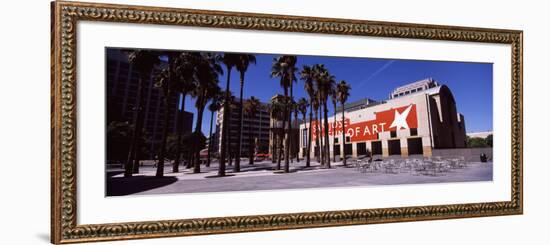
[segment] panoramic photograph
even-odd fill
[[[372,186],[493,181],[493,63],[321,56],[284,54],[239,53],[208,51],[142,49],[123,47],[106,47],[105,52],[106,117],[105,124],[105,166],[106,196],[169,194]]]

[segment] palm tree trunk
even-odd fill
[[[295,142],[296,148],[295,146],[296,150],[295,153],[297,162],[300,162],[299,150],[300,146],[299,138],[300,134],[299,129],[298,127],[298,138],[296,138]],[[295,114],[295,122],[298,122],[298,115],[296,111]]]
[[[240,161],[242,146],[242,141],[243,117],[243,97],[244,77],[244,72],[240,72],[240,88],[239,109],[239,127],[237,137],[237,145],[238,143],[237,150],[237,155],[235,160],[234,171],[235,172],[240,172]]]
[[[209,136],[208,153],[207,161],[206,163],[206,167],[210,167],[211,160],[212,142],[212,129],[213,125],[214,111],[211,111],[210,127],[209,132]]]
[[[164,173],[164,162],[166,150],[166,143],[168,134],[169,120],[169,100],[171,96],[171,90],[165,87],[164,102],[163,124],[162,134],[161,149],[159,156],[159,158],[156,171],[156,177],[163,177]]]
[[[195,133],[197,133],[197,136],[202,134],[201,128],[202,124],[204,109],[204,107],[200,108],[198,108],[197,116],[197,120],[195,129]],[[203,149],[201,149],[197,146],[192,147],[195,148],[195,157],[193,173],[200,173],[200,151]]]
[[[273,133],[271,137],[272,137],[272,142],[273,142],[270,147],[271,147],[271,151],[272,155],[271,157],[272,163],[276,163],[277,161],[277,149],[276,151],[278,144],[277,137],[278,137],[276,133]]]
[[[307,112],[303,112],[305,113],[302,113],[302,121],[304,125],[305,129],[307,129],[306,122],[307,124]],[[298,144],[300,148],[298,150],[298,155],[299,155],[300,149],[303,153],[302,155],[306,154],[305,153],[305,149],[307,149],[307,143],[304,145],[300,145],[300,142],[298,142]],[[301,132],[299,132],[300,136],[299,134],[298,140],[300,140],[303,133]],[[305,159],[307,157],[303,156],[301,156]],[[310,140],[306,139],[306,143],[307,142]],[[302,142],[303,144],[303,139]]]
[[[323,167],[324,165],[324,159],[325,155],[324,153],[325,149],[323,145],[323,134],[321,130],[322,119],[321,106],[319,106],[318,113],[318,124],[317,122],[318,130],[319,147],[320,163]]]
[[[277,145],[278,143],[277,152],[277,162],[276,169],[279,170],[281,169],[281,162],[283,150],[283,145],[284,131],[282,132],[278,132],[278,134],[277,139],[278,137]]]
[[[333,143],[332,148],[336,147],[335,146],[336,132],[336,103],[333,103],[334,113],[334,120],[332,129]],[[336,162],[336,154],[333,154],[333,162]]]
[[[227,135],[227,131],[229,116],[227,112],[228,112],[229,107],[227,102],[229,101],[230,93],[230,85],[231,67],[227,66],[226,65],[227,71],[227,78],[225,90],[225,94],[224,109],[222,118],[222,132],[220,151],[220,157],[219,161],[218,176],[225,176],[225,170],[226,170],[225,166],[226,160],[225,161],[226,155],[226,144],[227,140],[226,135]]]
[[[232,166],[233,164],[233,158],[234,156],[232,146],[231,135],[231,131],[228,127],[227,136],[227,148],[228,162],[228,166]],[[228,111],[229,115],[231,115],[231,111]]]
[[[194,161],[194,157],[195,155],[193,151],[191,154],[190,152],[190,158],[188,162],[187,160],[185,167],[186,169],[190,169],[193,165]],[[191,151],[191,148],[190,149]]]
[[[329,146],[328,127],[328,112],[326,100],[323,104],[324,116],[324,127],[326,132],[325,132],[324,136],[325,140],[326,154],[326,167],[328,168],[332,167],[330,165],[330,153]]]
[[[290,139],[290,134],[291,136],[290,130],[291,128],[290,121],[290,101],[288,101],[288,92],[286,87],[284,90],[285,99],[287,99],[287,103],[285,107],[284,123],[282,124],[284,125],[287,124],[287,128],[283,127],[284,128],[282,129],[286,131],[285,146],[284,151],[285,159],[284,172],[287,173],[289,172],[289,167]]]
[[[181,93],[182,99],[181,110],[178,111],[177,122],[178,127],[176,147],[176,154],[173,166],[173,171],[174,173],[179,172],[179,168],[181,155],[181,142],[183,134],[184,124],[183,126],[184,120],[185,104],[186,93]]]
[[[345,147],[345,126],[344,119],[345,121],[344,110],[344,103],[342,103],[342,145],[343,159],[343,165],[346,166],[346,162]]]
[[[136,100],[134,107],[133,122],[133,126],[132,139],[126,164],[125,165],[125,177],[131,177],[133,173],[139,173],[139,154],[138,154],[140,146],[141,131],[143,118],[143,112],[142,108],[143,98],[145,87],[143,83],[145,82],[146,78],[145,74],[140,74],[138,82],[138,86]]]
[[[291,77],[290,86],[290,98],[288,106],[288,133],[287,133],[289,138],[288,141],[288,146],[286,150],[287,151],[288,151],[287,155],[289,155],[288,157],[290,161],[290,159],[293,153],[292,151],[293,149],[292,148],[294,144],[292,134],[293,136],[292,129],[292,112],[293,110],[291,102],[293,101],[293,82]],[[287,171],[285,166],[285,172],[288,172],[288,169]]]
[[[196,151],[195,146],[191,146],[193,147],[190,147],[190,152],[191,160],[189,161],[189,165],[188,167],[189,169],[194,168],[194,165],[196,161]]]
[[[309,124],[308,133],[307,146],[306,163],[306,167],[310,167],[310,158],[312,139],[311,141],[312,133],[312,115],[313,107],[310,103],[310,107],[309,116],[310,117]],[[304,120],[305,122],[305,119]]]

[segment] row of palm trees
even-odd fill
[[[162,121],[162,140],[158,157],[156,177],[162,177],[164,173],[164,161],[168,151],[167,147],[170,111],[178,109],[170,107],[169,99],[176,95],[183,97],[183,102],[178,111],[178,120],[182,120],[185,107],[185,98],[189,95],[194,98],[197,115],[196,125],[192,134],[186,137],[186,142],[194,142],[186,149],[191,153],[187,162],[187,167],[192,167],[194,173],[200,173],[200,152],[204,147],[206,139],[202,132],[202,123],[205,107],[211,112],[210,129],[210,140],[212,136],[212,128],[214,113],[223,107],[220,157],[219,161],[218,176],[226,176],[226,163],[230,139],[228,120],[232,105],[237,104],[239,124],[236,142],[238,151],[233,168],[234,172],[240,172],[240,155],[242,144],[243,119],[245,114],[249,117],[253,117],[261,107],[259,100],[253,97],[244,102],[243,95],[246,74],[249,66],[256,63],[255,55],[230,53],[220,54],[205,52],[165,52],[146,50],[128,50],[128,60],[139,73],[138,88],[132,121],[131,141],[125,166],[125,177],[139,172],[139,156],[138,152],[144,117],[144,98],[145,82],[151,75],[161,59],[167,59],[168,65],[155,75],[154,86],[162,91],[164,110]],[[309,128],[316,127],[317,134],[325,137],[316,137],[316,145],[321,145],[317,158],[323,166],[330,168],[328,136],[328,117],[327,100],[331,96],[335,108],[337,101],[343,106],[349,96],[350,87],[345,81],[335,82],[335,78],[322,63],[304,67],[298,72],[297,63],[297,56],[285,55],[274,59],[271,70],[271,77],[278,78],[284,94],[283,100],[271,103],[269,107],[272,115],[283,122],[284,134],[277,143],[279,151],[285,151],[278,154],[277,169],[280,169],[281,158],[284,154],[284,172],[289,172],[290,150],[293,142],[290,136],[292,129],[292,113],[297,122],[299,113],[305,122],[309,106]],[[176,133],[176,152],[172,172],[178,172],[182,153],[183,127],[179,126]],[[239,102],[235,103],[230,91],[231,73],[234,69],[239,72],[240,84]],[[297,72],[302,80],[309,99],[302,98],[295,102],[293,96],[294,83],[298,82]],[[253,164],[254,152],[251,133],[249,136],[249,164]],[[219,77],[223,75],[222,64],[226,69],[226,83],[224,91],[219,85]],[[207,166],[211,163],[212,144],[209,144]],[[306,153],[306,166],[310,166],[310,156]],[[311,152],[311,140],[308,140],[307,152]],[[313,112],[317,118],[313,121]],[[313,131],[309,130],[310,139]],[[342,111],[342,122],[345,115]],[[344,139],[344,129],[341,135]]]
[[[293,84],[297,81],[296,72],[300,69],[296,68],[297,56],[281,56],[274,59],[272,66],[271,77],[278,78],[280,85],[283,89],[283,97],[271,103],[271,113],[274,118],[282,121],[282,131],[284,135],[275,139],[275,145],[274,156],[277,156],[276,169],[280,169],[281,158],[284,154],[284,172],[289,172],[290,151],[292,142],[290,134],[292,131],[292,113],[294,112],[295,120],[298,121],[298,113],[301,113],[304,123],[306,120],[306,116],[308,105],[310,114],[309,123],[309,139],[312,139],[312,131],[317,131],[316,145],[321,147],[317,157],[323,167],[330,168],[330,156],[328,128],[328,111],[327,102],[330,95],[333,99],[334,109],[336,113],[336,102],[340,103],[343,109],[345,103],[348,99],[351,88],[345,81],[336,82],[335,78],[323,64],[316,64],[312,66],[304,65],[299,72],[300,79],[304,82],[304,88],[308,95],[308,99],[302,98],[295,102],[293,96]],[[311,161],[310,156],[312,141],[308,139],[306,159],[306,167],[309,167]],[[342,138],[345,139],[345,128],[342,128]],[[313,112],[315,112],[316,117],[315,124],[313,121]],[[344,121],[344,112],[342,112],[342,121]],[[296,154],[297,160],[299,162],[299,154]],[[332,127],[336,128],[336,121]],[[344,165],[346,161],[344,157]],[[316,129],[312,130],[314,126]]]
[[[342,108],[342,139],[345,141],[344,106],[348,99],[351,88],[347,82],[343,80],[337,83],[334,75],[322,64],[316,64],[311,66],[304,65],[300,73],[300,77],[304,84],[304,88],[309,98],[309,102],[305,105],[310,107],[309,114],[309,134],[308,139],[312,139],[312,131],[317,132],[315,137],[316,145],[320,147],[316,156],[321,165],[327,168],[331,168],[328,128],[329,130],[328,119],[328,98],[331,97],[334,108],[334,113],[336,114],[336,103],[340,103]],[[307,153],[311,152],[312,140],[308,140],[307,149]],[[306,166],[310,166],[310,154],[306,154]],[[333,124],[333,129],[336,129],[336,116]],[[315,123],[313,123],[313,112],[316,118]],[[302,108],[303,117],[305,118],[305,110]],[[346,165],[346,159],[344,156],[343,164]],[[337,138],[334,134],[333,141]],[[343,145],[343,141],[340,145]]]
[[[243,113],[243,90],[246,72],[250,64],[255,64],[255,56],[245,54],[226,54],[222,55],[205,52],[166,52],[146,50],[128,50],[128,60],[139,73],[138,88],[132,121],[133,127],[128,156],[125,166],[125,176],[128,177],[139,172],[139,156],[138,152],[143,125],[144,115],[144,101],[145,83],[162,58],[167,58],[168,66],[160,71],[155,77],[155,86],[162,91],[164,110],[162,122],[162,139],[158,159],[156,177],[162,177],[164,173],[164,161],[167,154],[167,146],[170,110],[176,110],[170,107],[169,99],[175,94],[179,94],[183,97],[178,119],[182,120],[185,109],[185,97],[190,94],[195,100],[195,106],[197,110],[197,117],[195,129],[191,136],[191,158],[188,162],[193,168],[194,173],[200,173],[200,152],[205,144],[205,138],[201,130],[204,111],[210,101],[209,110],[213,113],[219,109],[220,105],[224,106],[224,117],[226,117],[228,103],[223,103],[231,98],[229,89],[231,72],[234,67],[240,74],[240,94],[239,113],[242,126]],[[173,166],[173,172],[178,172],[180,163],[183,133],[183,127],[178,127],[175,158]],[[227,75],[227,82],[224,93],[219,86],[219,76],[224,74],[220,64],[226,65]],[[219,175],[225,175],[225,158],[222,156]],[[236,157],[234,171],[240,171],[240,159]],[[243,126],[239,130],[238,147],[240,153],[241,143],[240,137]],[[225,140],[222,140],[222,155],[224,154]]]

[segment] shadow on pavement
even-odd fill
[[[236,176],[233,174],[225,174],[224,176],[214,175],[203,177],[207,179],[212,178],[223,178],[227,177]]]
[[[120,196],[133,194],[169,185],[177,181],[177,177],[164,177],[160,178],[153,176],[134,176],[127,178],[122,177],[114,178],[107,178],[107,196]]]
[[[106,173],[107,174],[107,178],[110,178],[116,175],[124,173],[124,170],[111,170]]]

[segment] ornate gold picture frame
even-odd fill
[[[509,30],[387,22],[262,14],[153,7],[57,1],[51,3],[51,144],[51,242],[55,244],[100,241],[180,236],[306,228],[459,218],[522,214],[523,210],[523,137],[522,69],[523,31]],[[378,37],[505,44],[511,45],[511,119],[511,163],[511,172],[510,201],[401,207],[294,213],[285,213],[209,218],[182,219],[100,224],[77,224],[77,199],[77,148],[77,69],[77,25],[80,21],[101,22],[117,22],[147,25],[165,25],[291,32]]]

